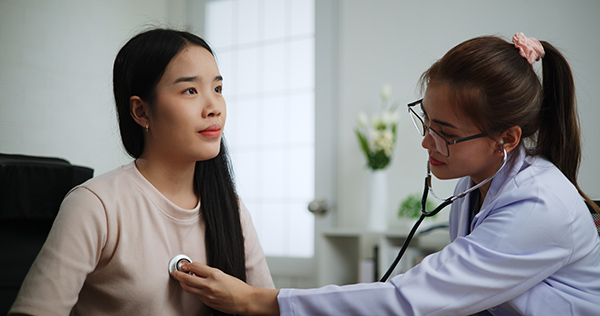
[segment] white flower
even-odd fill
[[[387,126],[395,123],[393,113],[391,113],[388,111],[383,111],[381,115],[381,122],[385,125]]]
[[[393,139],[393,135],[390,131],[387,130],[383,131],[377,131],[379,132],[375,139],[374,144],[374,148],[373,146],[374,151],[382,151],[388,156],[390,156],[392,152],[394,144]]]
[[[378,113],[374,113],[371,117],[371,123],[374,127],[375,126],[379,125],[381,121],[380,116]]]
[[[355,131],[357,135],[362,151],[366,155],[369,167],[375,170],[384,168],[390,163],[392,156],[396,139],[396,128],[399,123],[399,115],[397,112],[397,107],[393,105],[389,107],[388,102],[392,92],[391,85],[384,85],[381,90],[381,97],[383,102],[381,111],[375,113],[369,117],[366,113],[360,112],[357,116],[357,127]]]
[[[382,132],[382,137],[387,143],[392,144],[393,144],[393,138],[394,136],[391,129],[387,129],[383,131]]]
[[[358,126],[362,128],[366,128],[367,127],[369,123],[369,119],[366,113],[364,112],[360,112],[357,117],[357,120]]]
[[[381,97],[384,100],[382,101],[387,101],[391,97],[392,91],[393,90],[391,85],[389,84],[384,84],[380,91]]]
[[[368,138],[370,142],[370,147],[372,148],[376,146],[377,146],[377,142],[380,137],[379,136],[380,134],[378,130],[369,128],[371,129],[368,130]]]

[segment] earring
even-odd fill
[[[147,125],[146,124],[145,129],[146,133],[150,132],[149,131],[149,126]]]
[[[501,148],[498,150],[498,153],[501,153],[503,148],[502,148],[504,143],[503,139],[500,139],[499,144]]]

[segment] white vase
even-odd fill
[[[387,230],[387,222],[388,194],[387,171],[383,168],[378,170],[372,170],[370,174],[368,203],[368,231],[376,231],[378,232]]]

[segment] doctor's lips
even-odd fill
[[[430,156],[429,159],[430,164],[433,166],[440,166],[444,164],[444,163],[437,160]]]
[[[214,138],[219,137],[221,133],[221,126],[214,124],[203,130],[198,133],[205,137]]]

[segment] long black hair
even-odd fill
[[[156,87],[170,61],[187,46],[196,45],[204,48],[214,55],[208,44],[202,39],[188,32],[166,29],[153,29],[136,35],[123,46],[116,57],[113,70],[113,88],[122,142],[128,154],[134,158],[139,158],[144,150],[144,128],[135,122],[130,113],[130,98],[136,95],[153,106],[156,99]],[[205,238],[208,264],[240,279],[246,281],[244,240],[240,220],[239,205],[233,181],[231,168],[224,140],[222,138],[219,153],[214,159],[195,162],[194,191],[201,199],[200,211],[206,227]],[[226,315],[213,309],[213,315]]]

